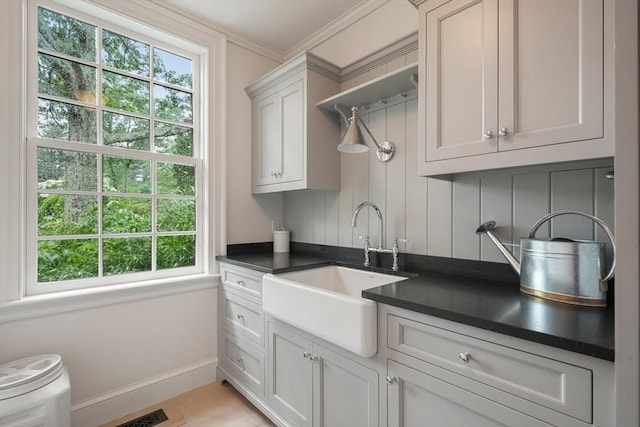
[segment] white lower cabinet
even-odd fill
[[[614,374],[613,363],[437,318],[393,307],[382,306],[378,314],[384,320],[380,322],[385,331],[380,331],[386,345],[387,418],[389,427],[432,426],[572,426],[578,427],[614,425]]]
[[[429,427],[462,426],[487,427],[502,426],[547,426],[551,425],[511,409],[420,371],[396,362],[390,359],[388,363],[388,376],[390,384],[388,388],[388,427]]]
[[[219,354],[218,381],[227,380],[279,426],[322,427],[402,427],[514,426],[609,427],[615,425],[614,363],[607,361],[396,307],[378,303],[378,352],[372,358],[363,358],[264,314],[262,310],[262,273],[233,265],[223,264],[218,317],[219,324],[218,345]]]
[[[294,426],[333,426],[378,427],[378,376],[377,372],[329,349],[292,329],[274,321],[268,321],[269,341],[268,383],[267,398],[270,405]]]

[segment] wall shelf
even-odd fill
[[[365,109],[369,112],[417,97],[417,86],[418,64],[415,62],[377,78],[335,95],[317,103],[316,107],[336,113],[335,105],[340,106],[343,110],[348,111],[353,105]]]

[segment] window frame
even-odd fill
[[[202,47],[169,34],[163,34],[151,27],[144,28],[146,34],[148,29],[151,35],[144,35],[121,24],[123,23],[139,28],[140,24],[130,19],[121,18],[116,22],[93,13],[70,8],[61,3],[47,0],[27,1],[26,66],[26,131],[25,154],[26,161],[25,176],[25,277],[24,296],[29,296],[112,285],[127,284],[198,275],[207,272],[205,258],[211,247],[205,234],[208,228],[205,216],[207,189],[205,174],[207,167],[206,131],[207,127],[204,123],[207,103],[206,61],[207,53]],[[89,152],[151,160],[153,165],[160,161],[193,165],[195,169],[196,193],[193,199],[196,204],[195,250],[196,254],[195,265],[181,268],[140,272],[54,282],[37,283],[38,216],[37,163],[37,146],[68,149],[81,148],[83,152]],[[125,149],[97,144],[88,144],[37,137],[38,109],[38,48],[37,11],[40,6],[97,26],[97,33],[104,29],[149,44],[154,47],[193,59],[192,103],[193,109],[193,157],[181,156]],[[99,217],[102,212],[101,197],[111,195],[125,196],[129,193],[104,193],[100,178],[95,193],[85,193],[98,196]],[[156,231],[154,222],[150,233],[143,233],[152,237],[152,269],[154,269],[156,253],[155,237],[170,234]],[[102,111],[119,111],[96,105],[98,143],[101,139]],[[97,78],[100,82],[102,69],[109,71],[110,67],[102,66],[100,45],[98,45],[96,66],[98,70]],[[151,194],[153,210],[156,206],[156,198],[174,198],[169,195],[157,194],[154,189]],[[98,230],[98,236],[93,238],[101,239],[108,237],[102,230]],[[102,250],[99,244],[100,273],[102,273]],[[102,162],[98,161],[98,177],[101,177]],[[153,89],[150,96],[150,109],[153,104]],[[154,81],[151,76],[147,80],[153,88]],[[122,233],[117,237],[128,237],[129,233]],[[149,142],[153,146],[153,137]],[[151,118],[150,127],[154,123]]]

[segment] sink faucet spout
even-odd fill
[[[374,209],[377,215],[378,219],[379,227],[378,242],[379,248],[384,248],[384,244],[383,237],[384,236],[383,229],[383,221],[382,214],[380,210],[373,202],[366,201],[359,204],[355,209],[352,218],[352,227],[355,228],[357,224],[357,219],[360,212],[364,207],[368,206]]]

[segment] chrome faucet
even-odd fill
[[[385,253],[391,253],[393,256],[393,260],[392,271],[398,271],[398,256],[399,252],[398,243],[400,241],[406,242],[406,239],[394,239],[394,245],[392,249],[388,249],[384,248],[383,216],[380,210],[373,202],[366,201],[359,204],[355,209],[352,218],[352,227],[355,228],[357,224],[357,218],[360,212],[364,207],[368,206],[374,209],[377,215],[379,227],[378,240],[379,247],[375,248],[371,247],[369,236],[359,236],[360,239],[364,240],[364,266],[368,267],[370,266],[369,255],[370,252]]]

